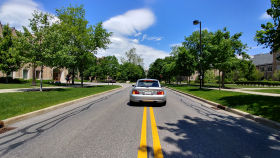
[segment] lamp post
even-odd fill
[[[197,20],[194,20],[193,22],[193,26],[194,25],[200,24],[200,52],[199,56],[202,57],[202,47],[201,32],[201,21]],[[200,70],[199,74],[200,84],[200,90],[202,87],[202,68],[200,59],[199,58]]]

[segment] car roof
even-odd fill
[[[151,79],[145,78],[147,79],[138,79],[138,81],[148,80],[151,81],[159,81],[156,79]]]

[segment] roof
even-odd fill
[[[252,59],[251,59],[254,65],[258,66],[259,65],[263,65],[272,64],[273,62],[273,55],[269,53],[264,53],[266,54],[260,54],[254,55]]]

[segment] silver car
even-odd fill
[[[130,92],[130,105],[134,105],[134,103],[145,102],[160,103],[164,105],[166,104],[166,93],[164,89],[161,86],[158,80],[154,79],[139,79]]]

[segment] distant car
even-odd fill
[[[135,103],[146,102],[156,103],[160,103],[163,105],[167,104],[166,103],[166,93],[164,89],[161,86],[158,80],[154,79],[139,79],[130,92],[130,105],[134,105]]]

